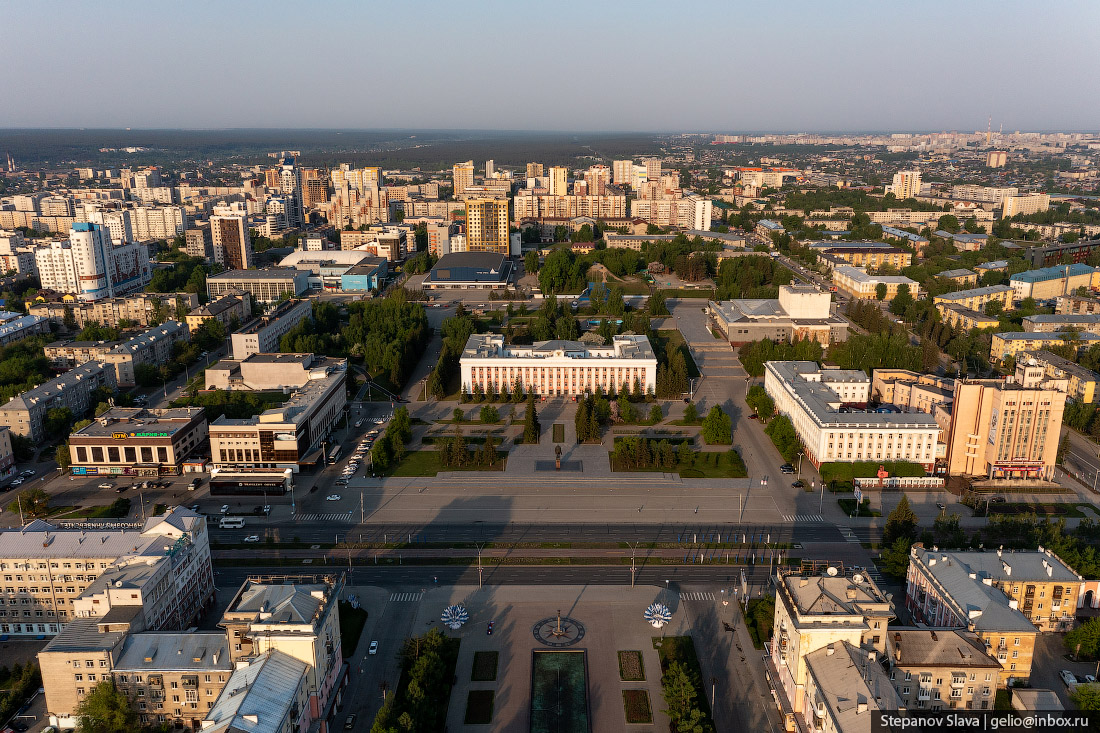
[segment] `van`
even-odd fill
[[[219,523],[219,527],[222,529],[228,529],[241,528],[245,526],[245,521],[243,517],[222,517]]]

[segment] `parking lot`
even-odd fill
[[[1035,645],[1030,683],[1032,688],[1053,690],[1058,696],[1064,707],[1071,710],[1077,708],[1070,699],[1070,689],[1060,676],[1061,670],[1066,670],[1083,680],[1085,675],[1096,675],[1098,666],[1096,662],[1083,663],[1074,662],[1067,658],[1062,635],[1048,633],[1038,635]]]

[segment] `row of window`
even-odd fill
[[[79,464],[126,463],[138,463],[138,448],[140,448],[140,463],[154,463],[154,446],[106,446],[106,462],[104,458],[104,446],[75,446],[75,462]],[[155,446],[156,462],[165,463],[169,462],[167,446]]]

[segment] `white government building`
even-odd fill
[[[775,402],[777,411],[790,419],[804,447],[806,457],[818,466],[825,462],[845,462],[903,460],[921,464],[930,471],[934,466],[940,429],[933,416],[922,413],[868,412],[864,408],[870,397],[871,379],[861,370],[822,369],[813,361],[770,361],[765,363],[765,391]]]
[[[631,390],[637,379],[643,392],[656,391],[657,358],[647,337],[638,335],[619,335],[607,346],[595,346],[578,341],[562,340],[541,341],[529,346],[504,345],[504,336],[493,334],[474,334],[469,338],[460,360],[462,390],[472,392],[478,384],[488,394],[506,388],[512,392],[518,377],[525,391],[543,395],[578,395],[595,392],[597,386],[607,393],[613,385],[616,391]]]

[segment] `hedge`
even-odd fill
[[[819,471],[823,481],[828,488],[834,489],[833,482],[836,482],[835,490],[850,490],[854,487],[853,478],[875,478],[880,465],[884,467],[891,477],[917,477],[926,476],[928,472],[919,464],[906,461],[862,461],[860,462],[831,462],[822,464]]]

